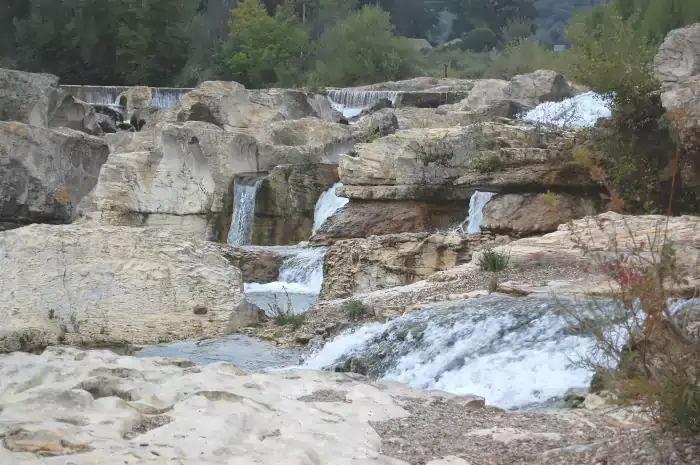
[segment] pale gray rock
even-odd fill
[[[32,225],[0,233],[0,294],[3,304],[0,308],[0,319],[4,322],[0,331],[0,352],[39,349],[49,343],[147,344],[198,337],[210,337],[228,334],[241,326],[258,322],[258,313],[244,305],[241,273],[216,246],[186,235],[155,228],[142,228]],[[200,306],[207,308],[206,315],[197,315],[194,309]]]
[[[75,98],[58,86],[58,78],[54,75],[29,73],[0,68],[0,121],[15,121],[24,123],[34,126],[51,128],[65,127],[95,135],[103,134],[97,120],[94,108],[90,105]]]
[[[19,225],[37,222],[60,223],[70,222],[77,217],[79,204],[96,185],[101,168],[108,156],[108,146],[102,139],[65,128],[51,129],[14,122],[0,122],[0,222],[11,222]]]

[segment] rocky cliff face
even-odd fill
[[[253,223],[253,245],[286,245],[308,240],[313,229],[315,206],[321,194],[338,181],[337,166],[330,164],[316,164],[314,165],[282,165],[275,167],[262,182],[256,196],[255,215]]]

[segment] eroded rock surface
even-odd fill
[[[32,225],[0,233],[0,297],[4,303],[0,308],[0,352],[39,349],[47,344],[66,343],[111,343],[148,344],[197,337],[227,335],[242,325],[258,322],[258,312],[243,300],[241,272],[215,246],[186,235],[155,228],[136,228]]]
[[[337,242],[326,250],[324,264],[324,279],[320,297],[323,300],[331,300],[393,287],[406,285],[421,280],[435,273],[470,261],[473,252],[487,244],[497,245],[508,241],[506,237],[497,242],[487,235],[432,235],[425,234],[402,234],[371,237],[364,239],[353,239]]]
[[[515,413],[483,407],[483,399],[431,391],[421,391],[392,383],[373,383],[359,375],[295,370],[247,375],[233,365],[217,363],[199,368],[176,359],[120,357],[110,352],[52,348],[37,356],[20,353],[0,357],[0,452],[0,461],[13,464],[136,465],[169,463],[208,464],[246,463],[303,465],[322,464],[372,465],[495,463],[590,464],[594,453],[603,448],[613,463],[657,464],[635,454],[636,462],[622,461],[619,452],[630,453],[624,444],[646,436],[638,430],[629,430],[607,418],[586,414]],[[697,449],[683,447],[683,457],[691,458]]]
[[[107,159],[109,151],[107,145],[102,139],[65,128],[55,129],[33,126],[18,122],[0,122],[0,223],[19,225],[36,222],[57,223],[71,222],[78,214],[78,205],[97,183],[101,167]]]
[[[90,105],[75,98],[58,86],[58,77],[48,74],[37,74],[5,69],[0,68],[0,121],[13,121],[25,123],[33,126],[49,128],[65,127],[95,135],[103,135],[102,130],[99,125],[94,108]]]

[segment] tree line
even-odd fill
[[[240,79],[247,85],[258,87],[275,84],[303,85],[313,81],[337,84],[399,77],[415,71],[415,52],[402,37],[425,38],[433,42],[466,37],[471,33],[470,46],[480,48],[498,45],[504,27],[516,21],[527,23],[527,34],[532,32],[537,10],[531,0],[151,0],[6,0],[0,8],[0,66],[57,74],[63,81],[76,84],[121,85],[145,84],[154,86],[193,85],[205,79]],[[452,25],[440,23],[443,14],[450,15]],[[439,37],[448,28],[451,34]]]

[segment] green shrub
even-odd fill
[[[509,252],[498,251],[488,248],[483,250],[479,258],[479,267],[482,271],[493,272],[499,272],[505,270],[509,264],[510,256]]]
[[[499,40],[495,33],[490,28],[476,28],[467,33],[464,37],[462,44],[465,48],[474,52],[479,52],[492,49],[498,44]]]
[[[360,300],[354,299],[350,299],[343,304],[343,311],[349,319],[355,321],[361,319],[365,314],[365,309],[364,305]]]
[[[503,167],[503,163],[500,157],[496,154],[491,154],[489,156],[475,160],[471,163],[473,168],[481,173],[486,174],[495,172],[501,170]]]
[[[286,303],[284,307],[279,303],[277,295],[274,295],[272,304],[268,304],[269,314],[276,324],[280,326],[291,326],[292,330],[298,330],[306,321],[306,313],[295,313],[292,305],[290,296],[285,289]]]

